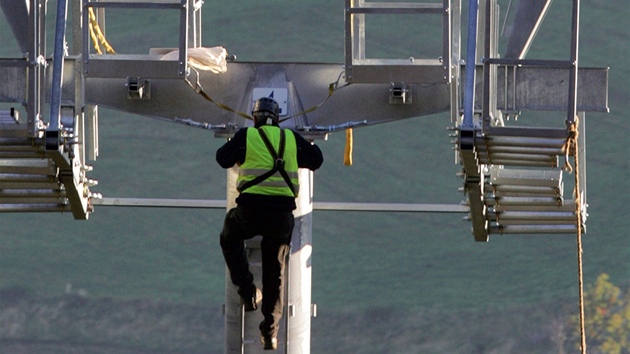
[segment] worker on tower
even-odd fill
[[[236,199],[237,206],[227,212],[220,238],[220,243],[232,282],[238,289],[245,311],[255,311],[262,300],[261,312],[265,319],[260,323],[261,341],[265,349],[276,349],[279,326],[283,311],[284,287],[283,282],[286,259],[289,251],[294,221],[293,211],[296,207],[295,199],[299,190],[298,168],[318,169],[323,162],[323,156],[320,149],[295,132],[279,127],[279,105],[275,100],[265,97],[254,102],[252,113],[254,120],[254,127],[243,128],[236,132],[232,139],[217,150],[216,161],[224,168],[230,168],[236,164],[240,167],[237,185],[239,195]],[[263,273],[262,280],[262,299],[260,290],[255,287],[244,248],[244,241],[258,235],[262,236],[261,248]]]

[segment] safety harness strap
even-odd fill
[[[252,186],[259,184],[273,175],[278,171],[290,189],[295,197],[297,194],[293,185],[293,184],[284,167],[284,163],[283,154],[284,156],[286,134],[285,130],[281,130],[279,148],[278,152],[276,152],[273,146],[262,128],[257,128],[258,131],[266,147],[274,160],[273,168],[267,172],[251,180],[244,183],[238,191],[241,192]]]

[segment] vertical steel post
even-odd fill
[[[478,19],[478,0],[469,0],[468,17],[467,47],[466,52],[466,66],[465,70],[466,74],[466,79],[464,93],[464,118],[462,126],[468,128],[473,128],[473,119],[475,99],[475,77],[476,55],[476,43]]]
[[[493,18],[492,16],[493,8],[491,0],[485,0],[485,17],[484,15],[485,23],[484,34],[483,69],[482,120],[482,128],[484,133],[487,133],[490,127],[490,118],[491,110],[490,103],[492,99],[491,91],[494,93],[491,88],[493,82],[491,73],[492,67],[489,62],[492,55],[491,49],[493,28]]]
[[[179,51],[179,76],[183,79],[186,75],[187,67],[188,49],[189,45],[188,41],[189,35],[189,13],[194,13],[194,1],[190,0],[182,0],[182,5],[180,12],[180,28]]]
[[[569,103],[567,119],[567,124],[573,124],[577,113],[577,98],[578,76],[579,38],[579,16],[580,0],[573,0],[572,25],[571,52],[570,54],[572,65],[569,82],[569,94],[568,101]]]
[[[450,36],[451,56],[450,62],[451,64],[451,78],[450,82],[451,102],[451,122],[456,125],[460,123],[460,90],[461,70],[460,66],[461,52],[461,0],[454,0],[450,8],[451,26]]]
[[[39,0],[30,0],[29,5],[29,42],[30,48],[28,52],[29,67],[28,70],[28,84],[27,93],[28,97],[27,104],[27,118],[29,131],[34,135],[37,133],[38,123],[41,118],[41,109],[42,105],[41,90],[44,84],[45,80],[44,76],[46,63],[45,59],[46,45],[45,37],[46,3]]]
[[[576,113],[579,120],[578,131],[578,162],[580,167],[578,172],[579,182],[579,189],[582,200],[581,201],[583,204],[583,217],[582,222],[585,223],[586,219],[586,208],[588,204],[587,202],[586,185],[587,178],[586,171],[586,129],[585,112],[581,111]]]
[[[50,124],[48,128],[49,131],[59,131],[60,109],[62,90],[62,79],[65,50],[65,40],[67,13],[67,0],[58,0],[57,9],[53,59],[52,85],[51,88],[51,109]]]
[[[202,31],[202,13],[201,9],[204,1],[194,0],[189,0],[188,8],[188,14],[189,18],[188,23],[188,35],[187,42],[188,48],[194,48],[201,47]]]
[[[295,225],[292,237],[291,252],[289,264],[288,294],[287,309],[285,313],[287,317],[287,345],[286,353],[297,354],[306,354],[310,353],[311,318],[313,313],[311,301],[312,271],[311,265],[312,253],[312,244],[313,180],[313,172],[306,169],[299,169],[300,190],[297,202],[297,208],[294,212],[295,218]]]
[[[72,2],[71,9],[73,25],[72,28],[72,44],[71,48],[69,52],[72,55],[78,55],[82,53],[82,40],[83,36],[82,25],[83,27],[82,18],[82,10],[83,8],[81,0],[71,0]]]

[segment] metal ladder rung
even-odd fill
[[[0,204],[0,212],[67,212],[71,211],[70,206],[66,204],[54,203],[44,203],[40,204]]]
[[[548,162],[557,161],[557,157],[553,156],[537,154],[527,154],[505,153],[496,153],[478,152],[477,154],[479,159],[498,160],[508,160],[519,161],[544,162]]]
[[[347,10],[352,14],[409,14],[428,13],[441,14],[444,9],[443,4],[439,3],[406,3],[398,2],[394,3],[374,2],[366,2],[358,7],[351,7]]]
[[[561,148],[565,145],[566,139],[562,138],[529,137],[527,136],[486,136],[484,137],[478,137],[475,141],[475,147],[482,149],[483,146],[496,147],[500,146],[505,147],[520,147],[541,148]]]
[[[243,339],[243,345],[256,345],[260,346],[261,345],[260,340],[261,339]]]
[[[497,160],[493,159],[491,160],[480,160],[479,162],[482,164],[488,164],[509,166],[520,167],[526,167],[549,168],[554,168],[558,167],[557,159],[553,160],[543,161],[535,161],[513,160],[504,159],[502,160]]]
[[[15,109],[10,109],[12,110],[0,110],[0,124],[14,125],[18,124],[17,116]]]
[[[135,8],[167,8],[178,9],[182,6],[186,5],[186,0],[100,0],[98,1],[87,1],[87,6],[94,7],[100,7]]]
[[[45,154],[42,150],[42,152],[34,151],[4,151],[0,148],[0,159],[6,158],[7,159],[25,159],[40,158],[44,158]]]
[[[38,183],[47,184],[54,183],[57,181],[53,177],[48,175],[34,174],[27,174],[5,173],[0,173],[0,183]]]
[[[56,196],[52,197],[16,197],[8,198],[0,197],[0,205],[12,205],[19,204],[17,205],[35,204],[33,205],[52,203],[67,204],[68,200],[64,197]]]
[[[566,212],[575,211],[576,207],[573,200],[565,201],[559,198],[558,197],[558,202],[563,204],[559,205],[550,203],[545,205],[539,204],[503,204],[493,205],[491,209],[493,213],[499,213],[511,211],[539,211],[537,212],[548,211],[550,212],[555,211],[562,211]]]
[[[543,226],[543,225],[551,227],[557,225],[570,225],[574,224],[577,220],[538,220],[540,221],[534,220],[504,220],[491,224],[490,227],[498,227],[521,226],[532,225],[538,225]]]
[[[491,216],[494,216],[494,221],[502,225],[526,223],[527,224],[546,224],[550,223],[557,224],[565,224],[576,221],[576,217],[575,212],[565,211],[505,211],[507,212],[495,213],[491,213]]]
[[[483,152],[478,152],[477,157],[481,163],[486,164],[504,165],[517,164],[524,164],[528,166],[557,166],[558,161],[557,156],[526,154],[518,154],[498,153],[490,154]],[[497,161],[509,162],[507,163],[498,163]]]
[[[516,138],[520,137],[556,139],[565,139],[568,137],[569,133],[566,128],[535,127],[511,126],[513,127],[497,126],[490,126],[485,134],[492,137],[507,137]]]
[[[500,206],[504,207],[517,206],[557,206],[561,203],[561,199],[556,197],[542,197],[535,196],[531,197],[504,197],[500,198],[492,197],[486,197],[486,204],[490,206]]]
[[[60,187],[53,189],[0,189],[0,198],[22,198],[26,197],[31,198],[65,198],[66,196],[65,190]]]
[[[0,138],[32,138],[32,132],[28,130],[28,126],[25,124],[21,124],[14,123],[10,124],[0,124]]]
[[[545,187],[551,187],[558,188],[562,187],[562,170],[537,170],[515,169],[501,169],[495,168],[491,170],[490,177],[490,183],[493,185],[528,186]]]
[[[56,175],[56,168],[50,160],[46,159],[0,159],[0,174],[8,173],[9,174],[25,174],[48,175]]]
[[[18,181],[8,182],[0,181],[0,189],[8,190],[9,189],[52,189],[61,184],[55,181],[41,182]]]
[[[494,185],[486,184],[488,190],[492,190],[492,194],[496,197],[503,197],[534,196],[545,196],[562,197],[563,193],[562,183],[559,187],[547,186],[529,186],[507,185]]]
[[[479,144],[481,145],[475,146],[475,149],[478,154],[482,153],[489,154],[505,153],[506,154],[526,154],[556,156],[565,154],[561,148],[545,147],[534,147],[512,146],[504,146],[500,145],[494,146],[486,146],[483,144]]]
[[[573,224],[568,224],[564,225],[519,225],[497,226],[490,226],[488,229],[489,234],[575,234],[577,231],[577,226]]]
[[[12,136],[8,136],[0,135],[0,148],[21,147],[31,147],[43,144],[43,139],[40,139],[40,141],[35,141],[33,138],[29,137]]]
[[[497,226],[502,227],[506,226],[525,225],[550,225],[548,226],[557,225],[568,225],[576,222],[576,218],[574,216],[573,220],[529,220],[525,219],[521,220],[500,220],[496,221],[496,225],[490,225],[493,226]]]
[[[36,142],[30,138],[0,138],[0,159],[4,158],[13,159],[34,159],[38,158],[40,159],[44,158],[45,154],[43,146],[35,144]]]

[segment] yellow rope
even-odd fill
[[[338,81],[329,84],[328,94],[327,96],[322,102],[303,111],[295,114],[289,117],[283,118],[283,119],[279,121],[282,122],[295,117],[314,111],[320,107],[331,97],[335,90]]]
[[[349,166],[353,165],[352,164],[352,160],[353,142],[353,132],[352,128],[348,128],[347,130],[346,128],[346,142],[344,152],[344,165]]]
[[[573,156],[575,171],[575,184],[573,193],[575,204],[575,210],[577,222],[577,233],[576,237],[577,241],[578,265],[579,304],[579,309],[581,348],[581,353],[586,354],[586,339],[584,321],[585,323],[583,286],[582,233],[581,193],[580,189],[578,149],[578,131],[579,119],[575,115],[574,122],[568,125],[569,135],[563,148],[565,155],[565,162],[564,169],[571,173],[573,170],[569,162],[569,155]]]
[[[216,101],[210,96],[204,90],[199,81],[199,74],[194,68],[190,68],[196,72],[196,82],[194,85],[186,78],[185,80],[189,86],[191,86],[195,91],[201,95],[207,100],[214,104],[220,108],[230,112],[232,112],[244,118],[249,120],[253,120],[253,117],[243,112],[237,111],[226,105]],[[279,120],[279,123],[283,122],[287,120],[313,111],[320,107],[331,97],[334,92],[337,82],[329,84],[328,96],[320,103],[308,109],[288,117]]]
[[[107,41],[98,24],[94,10],[92,7],[88,7],[88,12],[90,21],[89,25],[90,35],[92,39],[95,49],[98,54],[102,54],[102,50],[98,44],[100,42],[104,47],[108,54],[113,54],[117,54],[116,53],[112,46]]]
[[[89,32],[96,52],[98,54],[102,54],[102,51],[99,45],[98,44],[98,39],[93,27],[92,22],[88,23]]]
[[[194,86],[187,78],[185,79],[186,83],[207,100],[214,104],[220,108],[236,114],[244,118],[249,120],[253,120],[253,117],[245,113],[237,111],[228,106],[214,100],[204,90],[199,81],[199,74],[194,68],[190,68],[196,72],[197,80]]]

